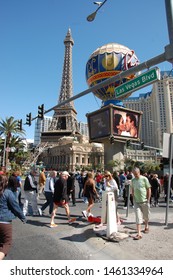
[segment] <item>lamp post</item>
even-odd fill
[[[99,5],[95,12],[94,12],[87,17],[87,21],[89,21],[90,22],[94,20],[98,11],[107,1],[108,0],[103,1],[100,5],[99,3]],[[96,3],[97,5],[97,2]]]

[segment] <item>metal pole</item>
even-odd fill
[[[173,0],[165,0],[166,18],[167,17],[168,32],[169,36],[170,44],[173,44]]]
[[[173,151],[173,133],[171,133],[170,136],[169,152],[169,179],[168,183],[167,196],[167,203],[166,210],[165,223],[167,227],[168,221],[168,217],[169,207],[170,191],[171,187],[172,171],[172,167]]]
[[[168,31],[169,38],[170,44],[165,47],[166,60],[172,63],[173,63],[173,55],[172,57],[173,49],[173,0],[165,0],[165,5],[167,21]]]
[[[3,150],[3,161],[2,165],[5,166],[5,160],[6,150],[6,146],[7,136],[5,135],[4,145]]]
[[[165,0],[166,15],[167,19],[168,31],[170,43],[171,44],[165,47],[165,51],[169,57],[170,55],[171,57],[171,53],[173,53],[173,0]],[[169,202],[170,197],[170,193],[172,174],[172,168],[173,150],[173,133],[171,133],[170,136],[169,155],[169,178],[167,194],[167,203],[165,221],[166,226],[168,223]],[[173,59],[168,59],[168,61],[173,62]]]

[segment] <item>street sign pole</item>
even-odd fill
[[[6,148],[7,136],[5,135],[4,143],[3,152],[3,164],[2,162],[3,168],[5,166],[5,162],[6,158],[5,160],[6,156]]]
[[[171,187],[172,171],[172,167],[173,151],[173,133],[171,133],[170,136],[169,152],[169,178],[167,192],[167,204],[166,208],[165,223],[166,227],[168,224],[168,217],[169,207],[170,191]]]

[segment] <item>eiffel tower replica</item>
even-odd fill
[[[50,126],[47,132],[42,132],[41,137],[41,143],[46,142],[53,143],[57,142],[58,139],[64,136],[74,136],[74,138],[76,134],[80,135],[79,128],[77,120],[77,113],[74,107],[74,104],[72,100],[71,102],[67,103],[66,104],[54,109],[54,113],[52,121]],[[74,44],[71,33],[71,30],[69,29],[66,36],[64,40],[65,50],[64,60],[63,71],[61,86],[61,87],[58,104],[72,97],[73,96],[73,92],[72,69],[72,48]]]

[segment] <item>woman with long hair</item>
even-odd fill
[[[8,253],[11,247],[12,241],[12,220],[16,218],[17,217],[24,223],[26,223],[26,220],[21,209],[20,208],[18,203],[13,193],[10,189],[7,188],[8,184],[8,180],[6,176],[2,175],[0,175],[0,260],[4,259],[4,258]]]
[[[114,117],[114,133],[118,134],[116,135],[121,135],[124,130],[125,132],[125,123],[123,118],[121,114],[115,114]]]
[[[117,220],[117,224],[121,224],[120,219],[118,211],[118,201],[119,191],[118,186],[114,178],[113,179],[113,175],[108,171],[105,171],[104,177],[105,179],[105,183],[104,181],[105,186],[105,190],[108,192],[110,191],[114,193],[115,203],[115,207]]]
[[[86,198],[87,198],[88,202],[88,206],[86,210],[82,211],[82,213],[85,218],[89,217],[91,214],[91,210],[94,205],[95,199],[98,198],[98,195],[96,190],[94,176],[92,172],[88,172],[87,175],[87,180],[85,181],[83,193]]]

